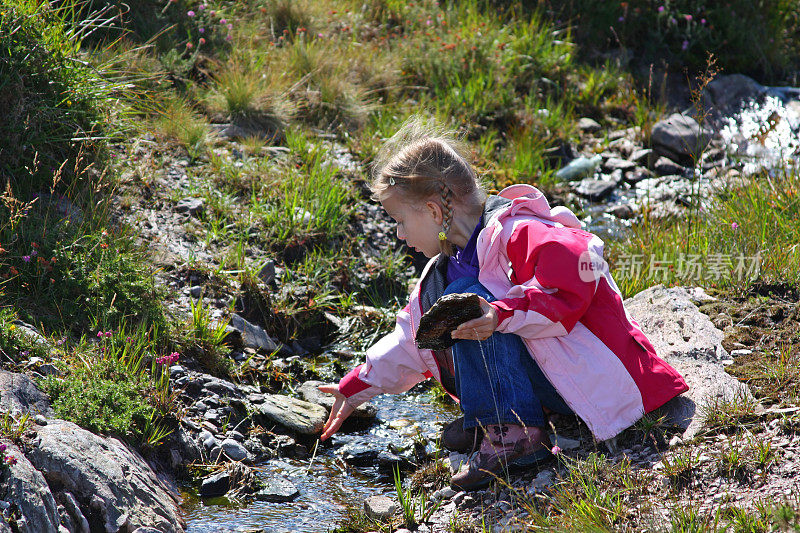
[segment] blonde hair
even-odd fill
[[[440,201],[444,218],[442,228],[445,236],[449,233],[456,204],[476,211],[481,208],[486,197],[485,189],[467,158],[464,145],[454,134],[419,116],[413,116],[405,122],[397,133],[384,143],[376,158],[370,188],[374,199],[381,200],[398,191],[409,205],[420,203],[436,198]],[[447,257],[454,254],[453,244],[446,239],[440,241],[440,249]]]

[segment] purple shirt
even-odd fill
[[[481,216],[475,228],[464,249],[461,249],[456,246],[454,255],[450,257],[447,270],[447,283],[449,284],[458,279],[465,277],[472,277],[477,278],[479,271],[479,265],[476,246],[478,236],[484,225],[483,216]]]

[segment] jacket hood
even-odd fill
[[[557,223],[569,228],[582,229],[583,225],[573,212],[564,206],[558,206],[551,208],[548,201],[542,192],[532,185],[524,184],[517,184],[508,187],[499,192],[499,196],[511,201],[509,215],[513,216],[527,211],[539,218]]]

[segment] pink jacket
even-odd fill
[[[621,295],[603,258],[603,241],[596,236],[580,229],[580,222],[565,206],[551,209],[543,193],[529,185],[513,185],[499,194],[513,201],[489,217],[478,237],[479,281],[498,299],[492,303],[500,318],[497,331],[519,335],[543,372],[574,412],[579,415],[599,440],[611,438],[651,411],[688,389],[681,375],[657,356],[653,347],[623,306]],[[366,362],[343,377],[338,389],[354,407],[381,393],[401,393],[428,377],[439,379],[441,375],[433,351],[416,348],[414,337],[422,312],[420,297],[422,283],[435,262],[435,258],[428,263],[407,305],[398,315],[395,329],[367,350]]]

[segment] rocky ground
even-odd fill
[[[188,357],[169,368],[172,389],[179,392],[180,421],[158,451],[141,454],[116,439],[100,437],[53,417],[47,398],[24,376],[59,372],[44,360],[21,361],[17,373],[0,373],[2,410],[30,414],[32,421],[8,452],[18,459],[10,468],[14,482],[2,497],[6,518],[0,530],[29,531],[181,531],[184,527],[173,479],[193,479],[201,497],[237,494],[272,502],[291,502],[299,493],[291,481],[277,476],[266,483],[256,481],[251,467],[282,456],[310,460],[331,402],[315,390],[319,382],[335,382],[359,357],[332,341],[376,327],[387,319],[387,310],[359,306],[349,318],[320,313],[317,330],[295,340],[275,338],[246,288],[221,281],[214,274],[227,243],[204,239],[199,214],[210,207],[194,195],[188,161],[144,137],[118,149],[135,163],[116,197],[117,218],[135,231],[161,268],[158,279],[171,291],[169,306],[177,316],[186,315],[201,296],[215,319],[230,320],[226,333],[234,370],[228,379],[204,373],[201,363]],[[513,472],[505,482],[468,494],[446,488],[447,468],[455,468],[467,458],[455,454],[443,459],[432,443],[411,439],[403,449],[377,442],[371,450],[341,450],[342,460],[354,467],[377,463],[385,474],[395,466],[408,470],[428,463],[416,482],[439,506],[416,531],[465,531],[484,520],[496,531],[520,529],[569,475],[571,462],[603,455],[610,464],[627,463],[642,482],[637,507],[648,512],[631,512],[630,523],[641,529],[660,528],[677,506],[703,511],[732,504],[748,509],[797,494],[800,445],[795,433],[800,427],[794,404],[784,404],[772,381],[754,373],[762,354],[797,336],[797,294],[764,289],[759,301],[722,295],[710,296],[701,289],[653,287],[625,303],[663,357],[684,374],[692,390],[665,408],[658,432],[636,426],[613,442],[597,443],[577,420],[555,420],[555,441],[564,452],[550,467]],[[712,113],[699,123],[687,114],[674,114],[654,126],[649,147],[641,145],[641,132],[630,130],[603,132],[589,118],[579,123],[583,134],[574,161],[560,173],[565,183],[554,196],[584,207],[587,221],[612,220],[617,228],[641,214],[674,215],[742,174],[742,166],[720,133],[725,118],[747,99],[762,98],[771,91],[741,76],[719,78],[707,88],[704,104]],[[367,238],[362,253],[366,265],[383,249],[396,247],[391,223],[378,206],[364,202],[355,208],[352,221]],[[307,298],[303,287],[281,285],[287,258],[253,246],[244,251],[258,271],[258,293]],[[368,514],[390,522],[398,507],[379,498],[366,501]],[[220,142],[217,155],[234,161],[244,159],[236,139]],[[350,429],[361,429],[375,422],[375,408],[363,406]],[[722,411],[735,398],[737,410],[728,421],[708,418],[710,407]],[[332,160],[345,173],[354,171],[352,159],[338,147]],[[266,147],[264,157],[286,157],[282,147]],[[38,342],[48,342],[27,324],[18,325]],[[297,384],[294,393],[274,393],[286,382]],[[794,115],[790,127],[797,132],[800,116]],[[691,156],[699,156],[700,165],[692,169]]]

